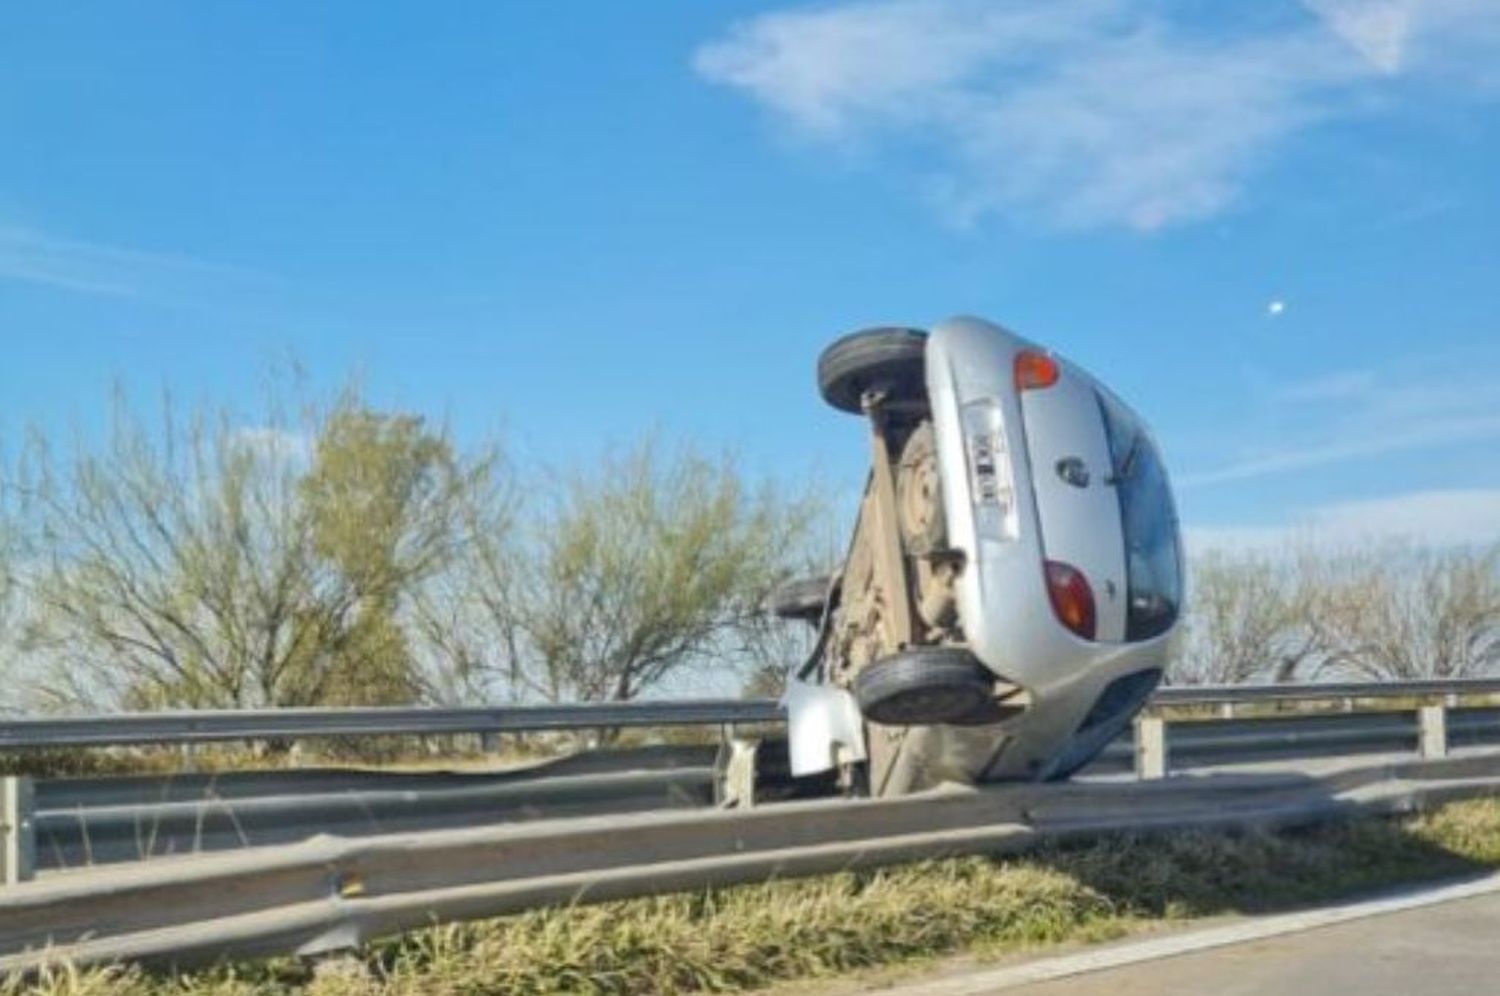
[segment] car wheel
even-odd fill
[[[905,650],[871,663],[857,674],[853,682],[854,695],[866,719],[879,724],[901,726],[942,724],[975,725],[992,722],[995,709],[995,676],[968,651],[952,647],[911,647]]]
[[[782,584],[772,591],[767,601],[770,611],[779,618],[791,620],[803,620],[815,624],[821,622],[826,602],[837,604],[837,576],[824,575],[790,580]]]
[[[889,401],[906,403],[925,400],[925,354],[926,332],[914,328],[884,327],[859,331],[840,338],[825,349],[818,361],[818,379],[820,392],[827,403],[842,411],[860,414],[862,397],[867,390],[883,389]]]

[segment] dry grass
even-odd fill
[[[33,982],[0,983],[0,996],[481,996],[485,994],[618,994],[736,992],[790,980],[826,977],[966,952],[986,956],[1061,942],[1099,940],[1160,924],[1222,913],[1285,908],[1410,881],[1455,876],[1500,866],[1500,800],[1451,805],[1429,816],[1394,821],[1370,819],[1295,833],[1191,833],[1148,838],[1118,836],[1004,860],[956,859],[892,869],[526,914],[492,921],[436,927],[367,948],[346,970],[316,973],[294,960],[227,967],[191,976],[162,977],[131,970],[57,973]]]
[[[152,746],[39,750],[0,756],[0,775],[20,774],[40,778],[152,775],[170,776],[188,771],[204,773],[276,770],[312,767],[386,768],[401,769],[488,767],[548,759],[577,751],[578,743],[560,738],[504,736],[492,750],[482,749],[477,736],[449,735],[425,738],[401,736],[313,740],[294,746],[247,745],[231,743],[160,747]]]
[[[0,775],[28,775],[36,778],[171,775],[189,771],[206,773],[271,770],[311,767],[391,768],[400,769],[495,767],[559,758],[598,746],[599,737],[592,731],[501,734],[488,749],[477,734],[327,738],[283,744],[229,742],[194,745],[51,749],[10,753],[0,756]],[[607,738],[609,747],[619,749],[658,745],[712,745],[721,741],[720,727],[688,727],[644,730],[625,729]],[[773,735],[772,727],[742,725],[738,731],[741,736]]]

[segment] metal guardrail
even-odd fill
[[[708,809],[715,803],[715,745],[590,752],[503,771],[420,771],[305,769],[179,775],[42,779],[35,782],[33,821],[35,869],[43,873],[201,853],[285,845],[323,834],[352,837],[673,809]]]
[[[1190,719],[1145,716],[1110,745],[1086,771],[1095,773],[1135,771],[1143,777],[1151,776],[1143,765],[1144,740],[1156,734],[1158,720],[1162,747],[1173,770],[1228,764],[1270,762],[1290,758],[1341,757],[1369,754],[1421,752],[1424,713],[1418,709],[1403,709],[1226,718],[1219,716]],[[1443,708],[1443,746],[1462,747],[1500,745],[1500,706]]]
[[[1261,702],[1419,698],[1477,695],[1500,695],[1500,677],[1372,682],[1368,681],[1264,684],[1210,685],[1171,685],[1158,688],[1151,700],[1153,706],[1170,706],[1212,704],[1245,704]]]
[[[296,740],[309,738],[402,735],[500,734],[611,728],[729,725],[782,722],[785,715],[774,699],[707,699],[669,701],[499,707],[462,707],[306,708],[127,713],[104,716],[46,716],[0,720],[0,751],[141,744],[184,744],[241,740]],[[1439,696],[1500,695],[1500,678],[1421,681],[1251,685],[1168,686],[1157,690],[1150,703],[1154,706],[1359,699],[1422,698]]]
[[[607,751],[592,771],[579,769],[580,759],[507,774],[269,771],[219,775],[49,780],[0,782],[7,805],[0,813],[0,881],[20,881],[41,870],[294,842],[323,832],[354,836],[542,818],[709,805],[715,789],[710,748],[664,748],[654,761]],[[1170,688],[1159,692],[1152,711],[1105,751],[1090,772],[1133,771],[1141,778],[1162,778],[1169,770],[1282,759],[1408,752],[1436,758],[1452,746],[1500,744],[1500,707],[1472,707],[1184,720],[1163,718],[1159,706],[1333,698],[1457,700],[1500,692],[1500,679],[1448,682]],[[568,730],[595,725],[758,724],[781,718],[772,701],[710,700],[500,709],[337,709],[159,714],[27,719],[0,725],[0,747],[92,746],[119,743],[181,743],[238,738]]]
[[[1367,764],[1317,778],[1294,772],[1185,778],[1150,783],[1106,782],[942,791],[882,801],[832,800],[739,810],[613,816],[351,840],[322,837],[286,846],[64,874],[0,891],[0,972],[27,970],[64,959],[80,964],[125,960],[187,965],[211,960],[291,953],[313,956],[348,950],[370,939],[442,921],[489,917],[543,906],[575,904],[964,854],[1013,852],[1046,840],[1120,831],[1153,831],[1252,825],[1301,825],[1362,810],[1403,811],[1441,801],[1500,792],[1500,752],[1441,761]]]
[[[1162,781],[1169,769],[1298,758],[1415,751],[1421,761],[1375,766],[1387,778],[1442,766],[1450,781],[1420,790],[1422,798],[1475,791],[1500,793],[1500,754],[1444,760],[1451,748],[1500,744],[1500,707],[1431,704],[1412,709],[1231,718],[1168,718],[1152,709],[1090,771],[1133,770],[1143,781],[1097,781],[1067,786],[1009,786],[965,795],[990,816],[977,824],[937,796],[869,803],[780,804],[731,817],[708,808],[714,786],[705,748],[658,748],[625,760],[617,752],[543,765],[533,772],[483,775],[288,771],[162,779],[0,780],[0,902],[0,971],[37,962],[23,950],[43,932],[61,953],[84,960],[320,951],[439,918],[486,916],[553,902],[590,900],[866,863],[1006,848],[1042,836],[1103,829],[1331,815],[1351,805],[1349,778],[1282,799],[1263,775],[1200,774]],[[291,713],[189,714],[29,720],[8,724],[11,747],[394,733],[517,732],[594,726],[764,723],[776,718],[772,702],[709,701],[510,710],[302,710]],[[1500,680],[1432,683],[1167,689],[1155,705],[1333,698],[1428,699],[1497,694]],[[774,827],[815,819],[793,848],[747,846],[748,837],[718,838],[722,852],[695,852],[699,824],[738,827],[742,817],[760,841]],[[890,829],[885,813],[948,815],[876,841],[849,822],[848,812],[872,814],[876,825]],[[464,841],[492,841],[518,870],[499,876]],[[167,850],[233,848],[213,854],[158,858],[154,841],[141,853],[142,835],[159,835]],[[596,854],[568,851],[589,827],[607,827]],[[41,836],[43,868],[90,865],[31,882]],[[1135,798],[1187,800],[1171,811],[1141,810]],[[1076,802],[1091,804],[1058,824],[1049,815]],[[369,875],[401,883],[393,892],[372,892]],[[400,872],[402,854],[413,863],[415,879]],[[1254,783],[1253,798],[1230,793]],[[1474,764],[1493,766],[1476,781]],[[1002,798],[1011,823],[996,815]]]
[[[715,745],[660,746],[590,752],[503,771],[411,771],[312,769],[37,780],[33,817],[36,870],[45,872],[187,854],[286,844],[324,833],[350,837],[590,815],[712,806],[716,797]],[[1410,710],[1164,721],[1162,770],[1200,772],[1209,767],[1299,759],[1417,753],[1423,732],[1420,713]],[[1500,707],[1447,709],[1444,747],[1500,746]],[[772,737],[758,743],[754,781],[762,800],[801,791],[805,797],[831,787],[790,782],[783,744]],[[1151,752],[1137,750],[1152,730],[1148,720],[1139,739],[1133,729],[1116,741],[1083,775],[1150,774]]]
[[[184,744],[239,740],[294,740],[317,737],[355,737],[401,735],[498,734],[616,728],[738,724],[782,721],[784,715],[773,700],[710,699],[669,701],[499,707],[440,708],[436,707],[307,708],[126,713],[106,716],[40,717],[0,721],[0,751],[9,750],[144,744]]]

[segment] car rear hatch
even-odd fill
[[[1113,484],[1111,442],[1092,378],[1058,361],[1055,381],[1022,388],[1020,400],[1049,593],[1060,621],[1081,638],[1117,643],[1125,638],[1127,626],[1126,553],[1120,506]]]

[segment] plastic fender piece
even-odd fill
[[[866,760],[866,749],[862,718],[856,701],[849,692],[826,685],[810,683],[791,678],[781,701],[787,712],[791,773],[795,778],[826,772],[842,761],[853,762]]]

